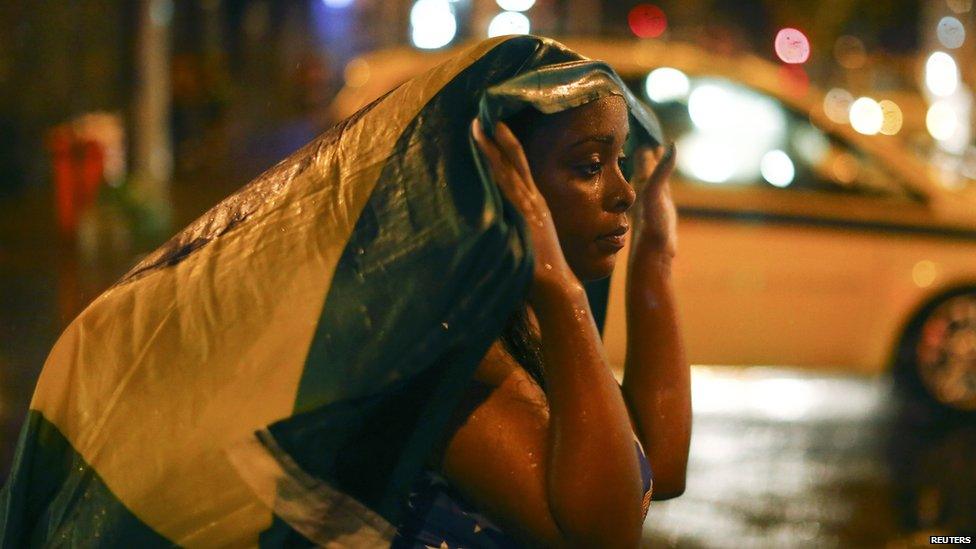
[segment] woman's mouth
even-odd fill
[[[618,228],[611,232],[600,236],[597,239],[598,244],[603,248],[614,253],[625,246],[626,240],[626,234],[630,228],[626,225],[621,225]]]

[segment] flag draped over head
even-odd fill
[[[370,546],[388,544],[407,491],[441,433],[474,368],[524,296],[531,277],[531,255],[520,215],[505,202],[477,157],[469,134],[470,120],[480,115],[485,127],[528,106],[552,113],[613,93],[624,96],[632,111],[632,142],[660,143],[659,126],[605,64],[587,60],[550,40],[526,36],[494,39],[476,45],[392,91],[345,120],[217,206],[139,264],[74,320],[54,346],[42,371],[18,445],[12,472],[0,495],[1,545],[205,546],[276,545],[297,541],[326,545]]]

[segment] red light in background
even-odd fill
[[[777,34],[775,39],[774,46],[777,57],[786,63],[795,64],[803,63],[809,59],[811,49],[809,41],[802,31],[794,28],[783,28]]]
[[[779,77],[782,85],[790,95],[797,97],[801,97],[805,95],[809,89],[810,84],[809,77],[802,66],[793,64],[794,65],[782,65],[779,69]]]
[[[631,30],[635,35],[641,38],[656,38],[663,34],[667,27],[667,19],[665,14],[662,9],[657,6],[650,4],[639,4],[630,10],[628,17],[628,23]]]

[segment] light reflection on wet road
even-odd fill
[[[653,546],[710,547],[897,547],[928,546],[928,535],[959,535],[976,531],[976,423],[936,417],[925,409],[908,406],[893,392],[887,379],[762,368],[696,368],[693,376],[695,417],[687,491],[681,498],[652,505],[645,528],[647,541]]]

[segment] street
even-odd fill
[[[694,377],[695,416],[687,492],[678,499],[653,505],[644,529],[653,546],[708,547],[901,547],[929,546],[929,535],[970,535],[976,527],[976,473],[971,465],[976,454],[976,425],[909,406],[892,389],[889,379],[832,374],[806,373],[774,368],[698,368]]]

